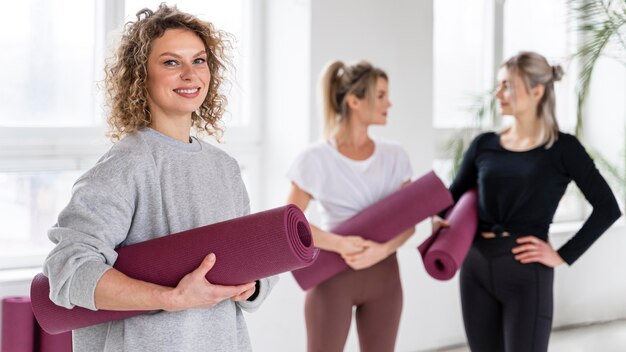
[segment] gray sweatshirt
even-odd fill
[[[78,179],[73,188],[71,200],[59,216],[58,222],[49,232],[48,236],[56,245],[44,263],[44,274],[49,277],[51,290],[50,297],[55,304],[68,308],[79,306],[95,310],[94,291],[99,278],[116,262],[116,248],[249,214],[249,200],[236,160],[217,148],[194,138],[189,144],[178,141],[147,127],[121,139],[101,158],[95,166]],[[260,280],[260,293],[254,301],[236,302],[227,299],[209,309],[190,309],[178,312],[157,311],[126,319],[84,328],[73,331],[74,351],[250,351],[251,347],[244,318],[241,309],[252,311],[258,308],[275,283],[275,278]]]

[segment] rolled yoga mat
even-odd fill
[[[2,352],[33,352],[34,348],[35,330],[36,325],[31,306],[31,300],[27,297],[7,297],[2,300]]]
[[[448,213],[446,217],[449,227],[441,228],[424,241],[418,248],[423,260],[425,268],[429,275],[434,278],[440,280],[447,280],[453,277],[460,267],[468,252],[474,238],[477,228],[478,221],[477,200],[477,193],[475,189],[471,189],[465,193]]]
[[[38,326],[39,342],[39,352],[73,352],[72,341],[72,332],[68,331],[60,334],[49,334]]]
[[[434,172],[430,172],[406,186],[371,205],[346,221],[331,229],[332,233],[343,235],[357,235],[369,240],[380,242],[386,242],[428,217],[437,213],[453,204],[453,200],[448,190]],[[303,290],[307,290],[317,285],[348,268],[341,256],[333,252],[320,250],[320,254],[311,266],[291,272]]]
[[[301,211],[294,204],[282,207],[226,221],[123,247],[116,249],[119,255],[114,265],[115,268],[133,278],[165,286],[175,287],[182,277],[196,269],[203,259],[211,252],[216,254],[216,263],[205,277],[212,283],[226,285],[242,284],[310,265],[313,261],[315,251],[309,225]],[[37,274],[31,285],[31,294],[34,314],[42,328],[49,333],[55,334],[88,326],[139,315],[142,311],[109,311],[105,310],[93,311],[80,307],[68,309],[55,305],[49,298],[49,279],[42,274]]]

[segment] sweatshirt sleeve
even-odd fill
[[[578,140],[570,135],[563,135],[564,143],[562,154],[563,167],[582,192],[593,208],[592,212],[578,232],[564,245],[558,251],[559,255],[570,265],[574,263],[621,215],[616,199],[607,183],[595,166],[593,161]]]
[[[239,307],[245,311],[250,312],[256,311],[265,300],[273,288],[279,280],[279,276],[272,276],[272,277],[260,279],[257,286],[259,291],[254,294],[256,297],[251,301],[240,301],[236,302]]]
[[[94,299],[95,288],[100,278],[114,263],[117,258],[116,247],[126,238],[133,215],[133,207],[115,191],[116,190],[105,181],[83,175],[74,186],[70,202],[59,215],[57,224],[49,230],[48,237],[56,245],[48,256],[44,263],[44,273],[50,280],[50,298],[55,304],[68,308],[79,306],[96,311]]]

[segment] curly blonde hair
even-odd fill
[[[227,102],[226,96],[221,93],[220,86],[226,82],[226,69],[233,67],[228,53],[232,46],[232,39],[229,33],[215,29],[211,23],[203,21],[192,15],[180,11],[174,6],[170,7],[163,3],[154,12],[146,8],[136,13],[137,21],[126,23],[124,32],[114,57],[106,64],[105,71],[106,76],[105,81],[107,105],[110,110],[107,121],[109,126],[108,136],[115,142],[125,136],[151,124],[151,116],[148,106],[146,83],[147,77],[147,64],[153,41],[162,36],[167,29],[184,29],[195,33],[204,43],[208,55],[207,62],[211,76],[207,96],[198,110],[192,113],[192,126],[199,132],[204,132],[219,140],[223,132],[221,121]]]

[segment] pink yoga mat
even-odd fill
[[[370,206],[331,230],[334,234],[347,235],[358,235],[364,238],[378,242],[386,242],[428,217],[434,215],[454,203],[448,190],[434,172],[431,172]],[[348,268],[341,256],[332,252],[320,250],[320,254],[312,265],[292,272],[296,280],[303,290],[307,290],[317,285]]]
[[[197,268],[205,256],[212,252],[216,254],[216,263],[206,277],[210,282],[225,285],[232,285],[245,283],[310,265],[314,259],[315,252],[308,222],[300,210],[294,204],[218,223],[116,249],[119,255],[114,267],[133,278],[166,286],[175,287],[182,277]],[[140,315],[141,311],[93,311],[79,307],[68,309],[55,305],[49,298],[49,280],[42,274],[38,274],[34,279],[31,286],[31,294],[35,316],[43,329],[49,333],[54,334],[106,322]]]
[[[39,328],[38,330],[39,334],[39,352],[72,352],[72,332],[70,331],[55,335],[47,333],[43,329]]]
[[[447,280],[453,277],[460,267],[473,241],[477,228],[478,219],[477,204],[477,191],[473,189],[463,194],[459,200],[449,212],[446,217],[449,227],[439,229],[421,244],[418,249],[422,257],[426,271],[434,278],[440,280]]]
[[[35,333],[34,335],[35,323],[31,307],[31,300],[27,297],[7,297],[2,300],[2,352],[33,352]]]

